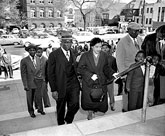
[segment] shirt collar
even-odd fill
[[[93,54],[96,58],[97,56],[98,58],[99,54],[96,54],[93,50]]]
[[[62,50],[66,57],[67,51],[65,50],[61,47]],[[70,57],[70,50],[68,50],[69,55]]]
[[[128,34],[133,43],[134,43],[134,39],[137,40],[136,38],[133,38]]]
[[[33,61],[32,55],[31,57],[29,54],[30,59]],[[34,56],[34,61],[36,58],[36,56]]]

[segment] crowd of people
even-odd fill
[[[149,62],[152,67],[150,71],[150,82],[149,86],[154,86],[152,91],[149,90],[149,94],[148,99],[151,101],[149,106],[160,104],[160,92],[161,88],[160,83],[160,76],[165,76],[165,68],[163,58],[165,54],[164,48],[161,48],[161,54],[158,50],[158,44],[165,39],[165,25],[158,28],[155,34],[156,39],[146,37],[144,41],[138,35],[141,28],[137,23],[131,22],[128,26],[128,34],[117,42],[116,57],[112,56],[113,48],[109,43],[101,40],[100,38],[96,37],[91,40],[89,44],[90,48],[72,48],[72,35],[66,32],[61,33],[61,47],[53,51],[50,46],[48,50],[47,49],[48,58],[46,58],[42,55],[43,51],[42,48],[38,48],[34,45],[30,44],[25,50],[28,51],[29,55],[21,60],[21,66],[20,68],[22,81],[27,98],[28,112],[32,118],[36,117],[34,111],[34,105],[41,115],[45,115],[43,104],[46,108],[51,106],[47,88],[49,82],[52,96],[56,102],[57,120],[58,125],[69,124],[73,122],[75,114],[76,114],[80,107],[88,113],[87,118],[89,120],[93,119],[96,112],[106,113],[108,110],[108,106],[113,112],[115,109],[114,88],[114,84],[118,82],[118,89],[120,88],[118,93],[123,95],[123,106],[122,111],[125,112],[142,108],[144,92],[145,74],[146,69],[145,67],[145,61]],[[117,76],[122,72],[131,68],[133,69],[123,76]],[[152,49],[149,46],[153,39],[157,44],[152,44]],[[144,62],[141,65],[137,66],[138,62]],[[165,46],[163,43],[161,47]],[[153,98],[149,99],[151,95]],[[108,96],[109,98],[109,105],[108,102]]]

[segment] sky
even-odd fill
[[[120,0],[120,2],[124,3],[128,3],[133,0]],[[158,0],[146,0],[147,3],[153,3],[157,1]]]

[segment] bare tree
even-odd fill
[[[98,16],[99,16],[102,21],[103,21],[103,15],[102,17],[103,14],[101,13],[108,11],[109,11],[109,9],[117,2],[114,0],[97,0],[95,7],[95,11]]]
[[[91,13],[94,9],[94,7],[90,5],[93,5],[93,3],[96,3],[96,0],[71,0],[76,8],[78,8],[82,16],[84,24],[83,27],[84,25],[84,30],[86,30],[86,21],[87,15]]]

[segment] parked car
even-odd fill
[[[21,38],[16,37],[13,35],[1,35],[0,38],[0,44],[3,45],[7,45],[12,44],[17,45],[21,43]]]
[[[19,33],[19,29],[17,28],[13,28],[12,33],[14,34],[18,34]]]
[[[83,31],[79,31],[81,32],[78,32],[74,34],[73,35],[74,38],[80,43],[84,42],[88,42],[89,41],[95,37],[97,36],[95,35],[91,32]]]
[[[37,35],[33,37],[31,37],[23,38],[21,42],[22,45],[26,47],[31,43],[37,46],[39,46],[43,48],[44,49],[46,49],[50,43],[51,45],[52,43],[53,48],[57,48],[60,47],[60,42],[58,38],[59,37],[51,36],[48,34],[39,34],[41,35]]]

